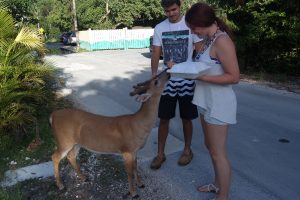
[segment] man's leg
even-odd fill
[[[160,119],[160,121],[158,131],[158,157],[162,158],[164,156],[164,152],[166,141],[168,135],[169,129],[169,120],[167,119]]]
[[[191,152],[191,145],[193,130],[193,125],[191,120],[188,120],[182,119],[183,130],[184,134],[184,142],[185,140],[184,152],[182,153],[189,155]]]
[[[159,106],[159,110],[158,115],[160,119],[158,130],[158,153],[156,157],[153,160],[150,166],[153,169],[158,169],[160,168],[162,163],[166,160],[165,153],[164,155],[165,146],[169,130],[169,123],[170,119],[174,117],[175,115],[176,104],[177,102],[176,98],[172,97],[168,95],[162,95],[160,101]]]
[[[182,120],[183,129],[185,144],[183,152],[178,161],[178,165],[184,166],[190,163],[193,157],[193,154],[191,148],[191,143],[192,139],[193,129],[192,119],[194,119],[198,117],[198,113],[197,106],[196,106],[191,102],[193,97],[188,95],[184,96],[183,96],[178,99],[179,100],[180,116]]]
[[[169,127],[169,120],[167,120],[161,119],[159,124],[158,133],[158,151],[157,155],[152,161],[150,167],[152,169],[159,169],[164,161],[166,160],[166,156],[165,156],[164,152],[166,141],[168,135]]]

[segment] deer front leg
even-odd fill
[[[134,165],[134,170],[133,168],[134,174],[134,176],[137,183],[137,186],[140,188],[144,188],[145,186],[141,180],[141,177],[139,175],[137,165],[137,158],[135,158]]]
[[[138,195],[136,191],[135,187],[133,183],[133,173],[134,167],[135,157],[132,153],[126,152],[122,154],[125,162],[125,167],[127,172],[128,178],[129,189],[129,193],[133,199],[138,197]],[[124,195],[124,197],[128,196],[128,193]]]

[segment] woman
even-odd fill
[[[215,175],[214,183],[198,187],[199,192],[217,192],[216,200],[228,200],[231,172],[230,165],[226,151],[226,143],[228,132],[228,125],[236,123],[236,98],[231,86],[231,84],[235,84],[239,82],[239,68],[234,44],[229,35],[230,33],[228,28],[215,14],[214,10],[208,5],[204,3],[196,3],[187,11],[185,19],[192,32],[206,39],[206,43],[204,49],[196,57],[196,61],[204,62],[211,66],[207,74],[199,77],[197,79],[193,101],[198,107],[201,122],[205,140],[205,144],[209,151],[213,164]]]

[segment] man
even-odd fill
[[[160,101],[158,117],[160,118],[158,133],[158,154],[153,160],[150,166],[153,169],[159,169],[166,158],[164,153],[165,145],[169,130],[169,122],[175,115],[177,101],[179,104],[180,116],[182,120],[185,144],[183,152],[178,161],[178,164],[182,166],[187,165],[193,158],[191,147],[192,134],[193,130],[192,120],[198,117],[197,107],[191,103],[193,97],[194,81],[177,78],[171,78],[162,94]],[[163,53],[165,68],[172,63],[180,63],[188,60],[192,60],[193,48],[193,43],[199,42],[202,40],[196,36],[191,34],[191,30],[187,26],[184,17],[180,12],[181,0],[162,0],[161,4],[164,9],[167,19],[155,26],[153,40],[153,48],[151,61],[152,77],[156,76],[158,67],[159,60],[162,50]]]

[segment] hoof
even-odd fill
[[[133,194],[132,194],[128,191],[127,193],[123,195],[123,199],[125,199],[129,197],[130,196],[134,199],[140,198],[139,197],[139,195],[137,193]]]
[[[87,177],[82,175],[81,177],[80,175],[80,180],[83,182],[88,182],[89,180]]]
[[[86,182],[90,182],[90,180],[87,176],[84,180],[81,180],[86,183]]]
[[[82,182],[86,182],[87,179],[86,176],[79,174],[81,175],[77,175],[77,176]]]
[[[61,185],[57,185],[59,190],[61,191],[65,189],[64,185],[60,184]]]
[[[122,196],[124,200],[125,199],[130,195],[130,194],[129,190],[127,193]]]

